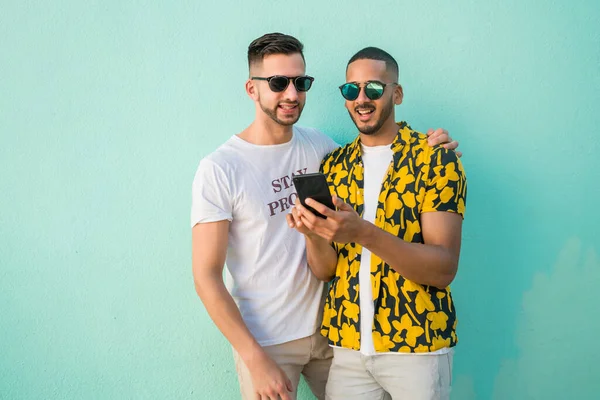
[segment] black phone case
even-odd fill
[[[325,205],[334,210],[335,210],[335,206],[333,205],[332,198],[325,175],[321,173],[311,173],[313,174],[294,175],[293,182],[296,188],[298,196],[302,205],[321,218],[326,218],[326,217],[309,206],[305,202],[306,198],[311,198],[316,201]]]

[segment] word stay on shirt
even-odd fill
[[[269,208],[269,213],[271,217],[278,213],[284,212],[293,206],[297,196],[297,192],[292,192],[292,193],[267,204]],[[293,187],[293,176],[306,174],[308,168],[302,168],[288,175],[274,179],[271,183],[271,186],[274,193],[279,193]]]

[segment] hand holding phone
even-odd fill
[[[335,210],[328,184],[325,175],[321,173],[313,173],[309,174],[297,175],[293,177],[293,182],[300,200],[301,204],[317,216],[326,219],[326,216],[325,216],[306,204],[306,199],[310,198],[320,203],[325,205],[331,209]]]

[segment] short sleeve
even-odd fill
[[[315,128],[304,128],[296,127],[297,132],[301,133],[304,138],[309,142],[310,142],[321,159],[336,149],[341,146],[337,143],[330,137],[319,130]]]
[[[205,223],[226,220],[232,221],[232,199],[229,187],[229,183],[225,173],[220,167],[213,162],[207,159],[203,159],[199,165],[193,181],[192,190],[191,225],[192,227],[199,223]]]
[[[340,147],[340,145],[327,135],[324,135],[325,154],[327,155],[335,150]]]
[[[448,150],[440,146],[435,148],[432,153],[430,163],[430,167],[424,202],[421,212],[432,212],[437,211],[458,213],[464,218],[466,206],[466,199],[467,187],[466,176],[461,162],[453,150]]]

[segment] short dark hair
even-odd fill
[[[299,40],[292,36],[276,32],[263,35],[251,42],[248,48],[248,63],[249,67],[258,62],[262,61],[265,56],[276,54],[283,54],[287,55],[297,53],[301,55],[304,61],[303,49],[303,45]]]
[[[390,54],[383,50],[379,48],[375,47],[367,47],[357,52],[354,56],[352,56],[347,65],[347,69],[350,64],[355,61],[363,59],[382,61],[384,61],[386,65],[386,70],[392,73],[396,80],[398,80],[399,69],[398,65],[396,61]]]

